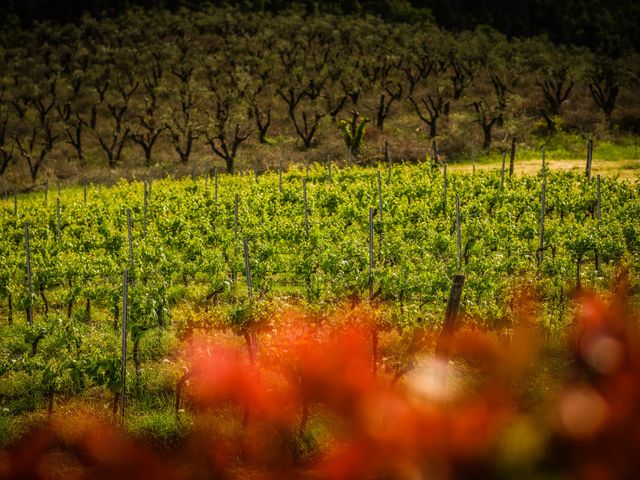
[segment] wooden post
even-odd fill
[[[57,198],[56,203],[56,226],[57,224],[56,232],[56,236],[57,242],[61,242],[61,211],[60,198]]]
[[[86,207],[87,199],[87,182],[85,178],[83,181],[83,202]]]
[[[218,201],[218,171],[216,167],[214,170],[214,202],[217,207]]]
[[[124,418],[125,412],[126,388],[126,364],[127,342],[128,305],[128,284],[129,282],[127,269],[124,269],[123,276],[122,319],[121,342],[121,376],[122,380],[120,400],[120,410],[121,418]]]
[[[374,256],[373,231],[374,233],[373,224],[373,220],[374,208],[370,206],[369,211],[369,298],[373,298],[373,287],[374,283],[373,274],[375,264],[374,263]]]
[[[146,238],[147,230],[147,221],[148,199],[148,194],[147,183],[145,180],[144,185],[143,216],[143,238]]]
[[[234,244],[236,240],[237,242],[237,237],[239,218],[238,210],[239,208],[239,196],[236,192],[235,196],[234,205]]]
[[[374,208],[370,206],[369,211],[369,287],[369,300],[372,301],[374,297],[374,270],[375,266],[374,249],[374,231],[373,224]],[[374,379],[377,374],[378,343],[378,327],[375,323],[371,331],[372,349],[372,372]]]
[[[32,306],[33,294],[32,280],[31,261],[30,237],[29,232],[29,222],[25,222],[25,240],[26,262],[27,285],[28,295],[28,302],[26,310],[27,319],[27,323],[32,326],[33,323],[33,310]]]
[[[447,202],[447,166],[446,162],[443,166],[443,214],[446,218]]]
[[[505,188],[504,187],[505,167],[506,151],[503,151],[502,154],[502,158],[501,177],[501,189]]]
[[[601,176],[597,174],[597,195],[596,212],[597,228],[599,229],[601,217]],[[600,273],[600,256],[599,251],[596,247],[595,252],[595,267],[598,274]]]
[[[459,268],[462,269],[462,258],[461,235],[461,223],[460,204],[459,197],[460,196],[456,195],[456,236],[457,248],[459,264]]]
[[[391,180],[391,158],[387,141],[385,141],[384,146],[384,156],[387,167],[387,185],[389,185]]]
[[[436,354],[439,359],[448,362],[451,346],[451,338],[456,330],[457,322],[457,318],[465,276],[460,274],[455,274],[448,300],[444,323],[436,346]]]
[[[545,152],[545,148],[543,145],[541,148],[541,153],[542,169],[543,177],[546,176],[546,163]]]
[[[49,182],[50,181],[46,180],[45,185],[45,192],[44,201],[46,207],[48,204],[48,198]]]
[[[384,224],[383,205],[383,201],[381,185],[381,173],[378,169],[377,176],[378,202],[379,204],[378,208],[379,210],[380,225],[379,246],[379,255],[382,255],[382,246],[384,239]]]
[[[473,142],[472,147],[472,173],[475,174],[476,170],[476,158],[477,154],[476,150],[476,146],[475,142]]]
[[[381,174],[379,170],[378,169],[377,176],[377,186],[378,194],[379,208],[379,212],[381,223],[383,219],[383,200],[381,186]]]
[[[244,256],[246,273],[247,290],[249,302],[252,300],[252,286],[249,251],[248,244],[248,239],[244,238],[243,241]],[[257,340],[257,336],[255,332],[251,332],[247,334],[247,346],[249,351],[250,359],[251,364],[254,364],[257,356],[258,346]]]
[[[244,255],[246,273],[247,291],[249,299],[252,299],[252,285],[251,278],[250,261],[248,245],[248,239],[245,238],[243,241]]]
[[[515,162],[516,148],[516,137],[513,137],[511,143],[510,158],[509,171],[509,175],[510,179],[513,175],[514,173]]]
[[[59,179],[58,178],[57,185],[57,198],[60,199],[61,195],[61,183]]]
[[[593,141],[589,139],[587,146],[587,153],[586,172],[586,176],[590,181],[591,177],[592,160],[593,148]]]
[[[546,191],[546,181],[542,181],[541,198],[541,203],[539,225],[539,245],[537,254],[538,266],[539,267],[541,266],[543,258],[544,240],[544,227],[545,213]]]
[[[126,208],[127,222],[128,247],[129,257],[129,264],[132,269],[133,267],[133,254],[132,233],[131,210]]]
[[[308,239],[309,235],[309,225],[308,212],[307,189],[307,178],[303,179],[303,191],[304,213],[304,218],[305,234]]]
[[[601,219],[601,176],[597,174],[597,196],[596,213],[596,217],[599,223]]]

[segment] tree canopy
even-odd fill
[[[604,54],[617,56],[631,49],[638,50],[640,43],[640,31],[636,28],[640,21],[640,4],[632,0],[621,0],[614,2],[603,0],[571,0],[560,2],[549,0],[523,0],[516,2],[505,0],[494,0],[483,2],[468,0],[334,0],[328,1],[306,0],[120,0],[61,0],[54,2],[43,0],[4,0],[0,6],[0,19],[7,20],[12,14],[19,18],[23,26],[31,25],[34,21],[51,20],[64,23],[78,20],[85,12],[95,16],[112,16],[120,14],[132,7],[168,9],[174,11],[180,8],[198,8],[204,5],[235,6],[247,11],[263,11],[278,12],[295,9],[311,14],[318,12],[327,12],[337,14],[375,14],[392,21],[413,21],[434,18],[437,23],[448,29],[456,31],[472,29],[481,24],[489,25],[510,37],[524,37],[545,34],[554,42],[585,46]]]

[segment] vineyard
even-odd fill
[[[439,332],[452,282],[457,273],[465,276],[460,308],[461,323],[509,339],[517,327],[523,289],[537,298],[535,328],[550,346],[562,346],[568,325],[573,323],[574,293],[581,288],[603,290],[614,284],[622,266],[629,271],[634,299],[640,249],[640,196],[637,183],[542,169],[537,176],[510,176],[508,169],[455,175],[429,165],[381,164],[378,169],[329,164],[232,176],[213,171],[202,177],[118,183],[110,187],[94,184],[5,197],[2,203],[1,271],[2,305],[1,378],[0,397],[6,442],[19,431],[19,419],[43,408],[51,412],[75,397],[99,399],[115,415],[126,404],[133,417],[144,418],[149,408],[169,411],[180,408],[180,391],[191,374],[181,349],[215,332],[230,334],[252,362],[269,362],[273,337],[284,312],[296,308],[320,329],[338,311],[360,312],[347,317],[370,332],[373,343],[367,370],[397,380],[415,366],[415,355],[429,347],[431,339],[417,348],[416,339]],[[127,353],[127,398],[122,404],[122,347]]]
[[[640,467],[640,183],[638,179],[640,74],[633,2],[619,2],[617,9],[589,0],[567,7],[531,1],[512,7],[530,20],[517,23],[497,4],[487,11],[479,3],[462,16],[462,3],[407,1],[171,1],[83,2],[62,2],[54,8],[39,0],[25,0],[1,6],[0,59],[0,478],[326,478],[330,479],[635,478]],[[575,13],[576,5],[590,5],[591,24]],[[532,37],[516,36],[524,26]]]

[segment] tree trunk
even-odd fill
[[[68,311],[68,318],[71,319],[72,315],[74,300],[73,296],[71,296],[68,302],[68,307],[67,305]],[[68,285],[71,290],[72,287],[72,281],[70,278],[68,281]]]
[[[39,289],[40,295],[43,301],[45,310],[45,316],[49,315],[48,314],[49,306],[48,301],[45,294],[45,287],[44,282],[40,282],[39,287]]]
[[[486,149],[490,148],[492,141],[492,126],[493,125],[490,124],[486,125],[482,125],[483,133],[483,148]]]
[[[117,416],[118,409],[120,397],[121,396],[120,392],[115,392],[114,395],[114,399],[113,403],[112,412],[114,417]]]
[[[186,383],[193,375],[192,371],[188,371],[181,376],[176,385],[176,389],[175,412],[177,416],[181,407],[182,395],[183,390]]]
[[[142,145],[145,157],[145,165],[146,167],[150,167],[152,163],[152,155],[151,157],[152,150],[152,146]]]
[[[113,311],[114,313],[113,322],[114,329],[117,333],[119,330],[119,326],[118,322],[119,318],[119,304],[117,301],[114,306],[114,310]]]
[[[8,324],[11,325],[13,324],[13,310],[12,295],[10,292],[8,295]]]
[[[165,327],[164,320],[164,301],[160,303],[160,304],[156,309],[156,313],[158,320],[158,324],[161,329]]]
[[[434,138],[436,137],[437,129],[436,119],[434,119],[429,125],[430,130],[429,133],[429,138],[433,139]]]
[[[54,393],[53,384],[50,384],[48,390],[48,415],[51,416],[53,412],[54,402]]]
[[[390,383],[391,387],[395,386],[400,379],[401,378],[415,368],[415,363],[413,359],[411,359],[407,364],[407,365],[402,368],[398,369],[395,374]]]

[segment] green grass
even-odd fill
[[[8,410],[8,408],[3,408],[0,412],[0,447],[6,447],[17,440],[23,432],[21,419],[12,415]]]
[[[137,412],[129,414],[126,418],[124,425],[125,431],[133,437],[146,442],[150,442],[156,446],[169,447],[178,447],[188,432],[188,424],[180,420],[170,408],[162,410],[152,410],[141,413]]]
[[[545,147],[545,158],[552,161],[586,159],[587,151],[587,140],[578,134],[563,132],[559,132],[552,136],[539,138],[532,144],[517,143],[516,150],[516,160],[541,160],[541,147]],[[594,162],[602,160],[609,161],[634,160],[640,159],[640,140],[635,137],[622,137],[594,141],[593,154]],[[487,151],[477,150],[475,160],[477,165],[490,164],[501,164],[503,147],[494,146]],[[464,157],[457,159],[454,163],[472,163],[473,159],[471,152]],[[506,164],[509,164],[510,144],[506,149]]]

